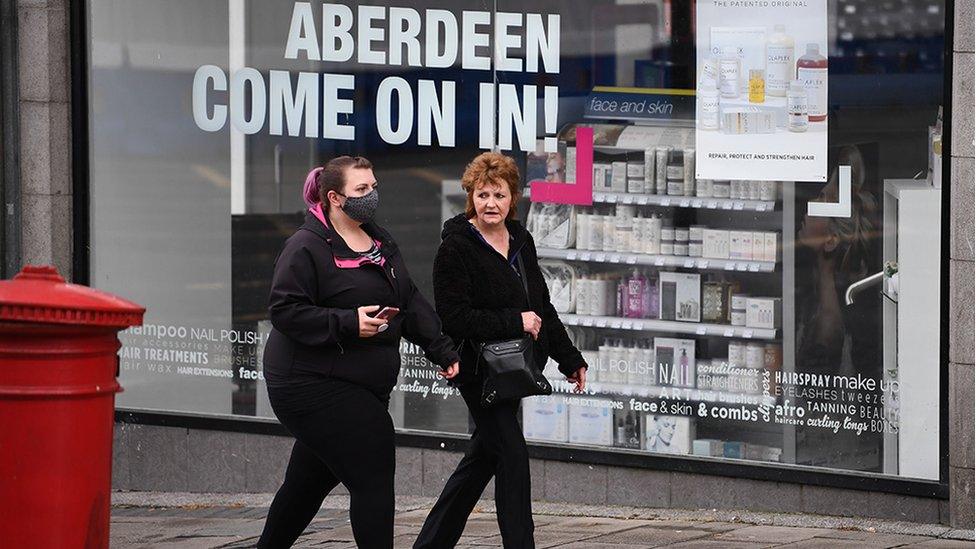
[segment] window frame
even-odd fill
[[[530,458],[651,470],[680,472],[829,487],[949,500],[949,304],[950,289],[951,166],[953,45],[955,0],[945,0],[943,99],[943,183],[942,203],[940,347],[940,422],[939,481],[907,479],[880,474],[820,468],[810,466],[687,456],[666,456],[646,453],[640,454],[614,448],[590,448],[533,442],[528,443]],[[90,284],[90,117],[88,83],[90,53],[87,33],[88,1],[69,2],[72,144],[72,262],[74,283]],[[290,436],[276,420],[225,415],[210,415],[127,408],[116,408],[115,422],[124,423],[283,436]],[[398,446],[454,451],[464,451],[468,435],[397,429],[396,442]]]

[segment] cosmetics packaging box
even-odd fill
[[[529,211],[527,223],[530,232],[533,236],[538,246],[565,249],[571,247],[576,241],[576,209],[571,205],[564,205],[541,203],[533,203]]]
[[[768,134],[775,133],[776,129],[775,116],[770,112],[747,106],[722,108],[721,117],[721,133],[731,135],[754,134]]]
[[[690,322],[701,322],[701,278],[700,274],[662,272],[659,276],[659,283],[661,302],[662,319]]]
[[[550,395],[550,396],[526,398],[522,401],[523,432],[526,439],[540,440],[556,442],[568,442],[569,420],[568,407],[565,397],[561,395]]]
[[[569,313],[576,310],[576,282],[579,277],[579,269],[565,262],[548,260],[538,262],[549,291],[551,302],[558,313]]]
[[[713,376],[710,372],[712,371],[712,363],[711,359],[698,359],[696,362],[696,377],[695,384],[697,389],[702,390],[712,390],[711,384]]]
[[[610,446],[613,442],[613,414],[608,401],[600,401],[588,400],[583,403],[573,403],[569,405],[569,442],[574,443]]]
[[[775,128],[785,129],[787,127],[788,115],[785,103],[765,104],[755,104],[751,103],[747,105],[728,105],[720,109],[720,116],[727,112],[736,111],[741,108],[746,110],[744,112],[757,113],[763,120],[769,120],[775,131]],[[744,133],[752,133],[750,132],[741,132]]]
[[[661,386],[691,388],[695,387],[696,373],[695,348],[695,340],[659,337],[655,337],[654,341],[656,370],[656,384]]]
[[[755,370],[751,370],[744,367],[733,369],[728,378],[728,392],[755,395],[761,394],[760,376],[759,372]]]
[[[696,387],[701,390],[725,391],[729,391],[729,368],[725,359],[714,358],[716,359],[700,359],[696,361]]]
[[[645,417],[643,449],[649,452],[669,454],[686,455],[691,453],[692,443],[695,438],[695,424],[692,418],[687,417],[647,414]]]
[[[712,181],[710,188],[712,197],[715,198],[727,199],[731,197],[731,185],[730,181]]]
[[[643,180],[645,176],[644,170],[645,166],[643,162],[627,162],[627,179],[639,179]]]
[[[626,192],[627,188],[627,163],[622,161],[612,162],[611,175],[611,190],[614,192]]]
[[[565,181],[570,182],[576,182],[576,147],[567,146],[565,157],[566,161],[565,166],[565,174],[566,178]]]
[[[643,430],[641,425],[643,420],[641,413],[630,410],[613,410],[613,417],[614,430],[613,439],[613,446],[618,447],[632,449],[640,449],[642,444]]]
[[[612,168],[610,164],[604,163],[594,163],[593,167],[594,171],[593,186],[594,184],[594,191],[607,192],[611,191],[611,175]]]
[[[782,298],[766,297],[751,297],[747,298],[746,311],[746,326],[751,328],[772,329],[777,329],[781,327]]]
[[[753,239],[753,233],[749,231],[729,231],[729,259],[740,260],[749,260],[753,259],[752,255]]]
[[[649,148],[644,150],[644,181],[643,192],[649,194],[654,194],[656,191],[656,183],[655,179],[656,175],[655,160],[655,149]]]
[[[703,257],[717,259],[729,259],[730,249],[730,231],[726,230],[710,229],[704,229],[703,234]]]
[[[778,233],[772,232],[766,232],[764,235],[764,243],[762,256],[764,261],[774,262],[778,261]]]
[[[752,232],[752,259],[758,261],[767,261],[765,254],[765,232]]]
[[[763,455],[765,450],[766,450],[767,446],[759,444],[745,443],[745,459],[758,461],[763,459]]]
[[[726,282],[707,282],[702,285],[702,319],[704,322],[724,324],[730,322],[730,306],[729,299],[731,286]]]
[[[713,457],[722,457],[724,453],[724,442],[716,439],[695,439],[693,442],[693,454],[698,456]]]
[[[738,441],[725,441],[723,447],[723,457],[738,459],[743,459],[745,454],[745,443]]]

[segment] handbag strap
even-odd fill
[[[527,304],[531,310],[531,300],[528,287],[527,280],[527,275],[524,262],[523,262],[521,249],[516,256],[516,260],[518,265],[518,269],[519,275],[525,293]]]

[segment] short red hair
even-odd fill
[[[476,213],[473,201],[473,195],[476,189],[488,184],[506,186],[512,197],[512,203],[506,219],[514,218],[519,197],[520,177],[518,167],[513,159],[500,153],[492,152],[485,152],[474,158],[467,166],[462,177],[462,188],[467,192],[466,207],[466,215],[469,219],[475,217]]]

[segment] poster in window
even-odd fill
[[[696,145],[699,155],[695,174],[700,179],[787,181],[825,181],[827,161],[828,87],[827,16],[826,0],[808,0],[793,2],[733,2],[726,0],[700,0],[697,4],[697,79]]]

